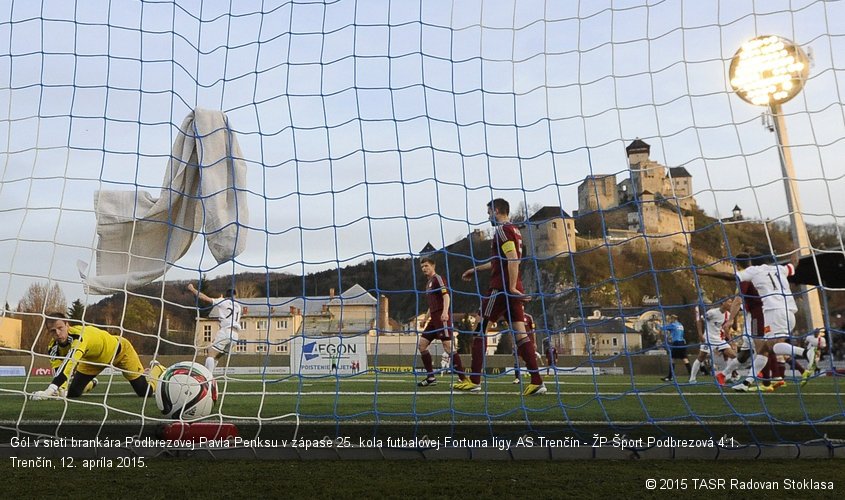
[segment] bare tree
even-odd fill
[[[544,206],[540,203],[530,203],[526,205],[525,201],[520,201],[519,204],[515,210],[511,210],[510,219],[513,222],[525,222]]]
[[[50,339],[46,334],[41,334],[43,327],[44,316],[51,313],[58,312],[66,313],[68,308],[65,296],[58,284],[53,284],[51,288],[47,283],[33,283],[27,290],[18,305],[18,311],[22,320],[21,344],[22,348],[30,347],[34,352],[41,353],[45,352]]]
[[[253,298],[258,296],[259,294],[258,286],[254,282],[244,281],[240,281],[236,283],[234,288],[236,292],[238,298]]]

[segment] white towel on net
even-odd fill
[[[145,191],[119,191],[103,190],[95,192],[94,201],[99,240],[96,255],[96,276],[85,275],[86,264],[80,262],[80,272],[90,293],[108,294],[144,285],[164,275],[167,269],[184,255],[198,234],[204,233],[211,253],[219,263],[235,258],[245,249],[248,220],[246,188],[246,167],[235,135],[228,125],[228,119],[223,112],[197,108],[183,120],[180,133],[174,144],[159,197],[155,198]]]

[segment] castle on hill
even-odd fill
[[[683,167],[668,168],[650,159],[650,145],[637,138],[626,148],[629,164],[627,177],[618,182],[616,174],[590,175],[578,186],[578,210],[570,216],[560,207],[550,206],[542,207],[524,223],[523,236],[527,247],[536,258],[552,258],[574,252],[580,244],[595,246],[608,242],[647,241],[652,250],[671,251],[678,247],[687,247],[688,233],[694,230],[693,216],[685,214],[697,207],[692,191],[692,175]],[[576,244],[576,235],[582,243]]]

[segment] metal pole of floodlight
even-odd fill
[[[812,251],[803,217],[784,117],[781,105],[794,97],[800,92],[809,73],[809,60],[801,47],[786,39],[776,36],[761,36],[744,43],[734,56],[730,66],[730,83],[734,91],[741,99],[754,105],[769,106],[774,120],[774,127],[792,227],[792,236],[800,257],[810,255]],[[817,288],[805,288],[808,327],[810,331],[825,326]]]

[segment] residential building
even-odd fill
[[[242,305],[241,329],[238,342],[232,354],[290,354],[290,339],[299,333],[307,336],[364,334],[375,336],[379,314],[379,301],[360,285],[356,284],[337,296],[332,288],[328,296],[302,297],[241,298],[237,301]],[[195,336],[196,345],[204,347],[211,343],[218,329],[218,319],[213,316],[197,320]],[[383,298],[384,310],[387,299]]]

